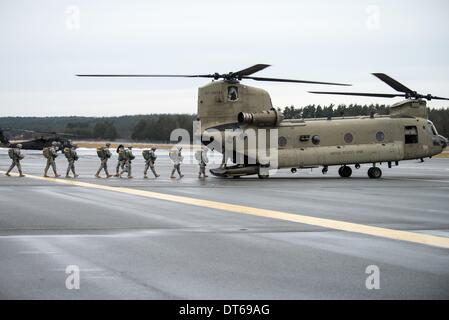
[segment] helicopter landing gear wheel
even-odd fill
[[[328,167],[326,166],[324,166],[322,170],[322,174],[325,175],[323,174],[327,174],[328,170]]]
[[[382,174],[382,172],[380,168],[376,167],[371,167],[368,171],[368,177],[372,179],[377,179],[381,178]]]
[[[352,169],[350,167],[346,166],[342,166],[338,171],[339,175],[343,178],[349,178],[352,174]]]

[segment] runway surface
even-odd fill
[[[138,159],[134,163],[134,179],[97,179],[93,176],[98,166],[98,159],[93,150],[80,150],[81,159],[76,164],[81,177],[71,184],[36,178],[42,175],[44,160],[40,152],[27,152],[22,165],[25,173],[34,176],[24,178],[0,176],[0,298],[5,299],[244,299],[394,299],[449,299],[449,249],[424,243],[419,236],[431,236],[446,243],[449,237],[449,159],[432,159],[422,163],[407,161],[392,169],[382,166],[384,177],[377,181],[366,177],[367,165],[355,171],[350,179],[340,179],[334,167],[324,177],[319,170],[302,170],[295,174],[283,169],[266,181],[255,178],[225,179],[210,177],[205,180],[197,180],[197,167],[194,163],[183,165],[184,179],[169,179],[170,163],[164,151],[159,152],[157,167],[161,178],[142,179],[143,160],[137,150]],[[417,242],[393,239],[381,235],[375,236],[362,232],[364,227],[377,227],[381,230],[390,230],[395,235],[402,231],[417,238]],[[66,289],[66,268],[71,264],[80,268],[80,290]],[[379,268],[380,289],[366,289],[367,267],[373,265]],[[0,171],[6,171],[10,162],[5,149],[0,149]],[[63,156],[57,158],[58,169],[65,174],[66,162]],[[338,228],[340,222],[351,223],[352,231],[343,231]],[[284,218],[283,214],[298,215],[303,223]],[[313,218],[321,218],[330,225],[309,223]],[[261,216],[264,211],[276,212],[271,218]],[[116,158],[109,162],[111,171],[115,170]]]

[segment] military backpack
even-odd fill
[[[147,161],[150,160],[150,151],[148,150],[143,150],[142,153],[143,158]]]
[[[50,149],[49,147],[44,147],[43,150],[43,154],[45,158],[49,159],[51,158],[51,154]]]
[[[131,150],[127,150],[126,149],[125,154],[126,159],[130,160],[134,160],[135,158],[135,156],[133,155]]]
[[[195,152],[195,159],[199,162],[201,162],[202,158],[202,152],[203,151],[199,150]]]
[[[15,160],[15,154],[14,149],[10,148],[8,151],[8,154],[11,160]]]
[[[106,158],[105,153],[105,151],[103,147],[99,147],[96,149],[97,155],[98,157],[102,159]]]

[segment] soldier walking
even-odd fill
[[[160,176],[160,175],[156,173],[155,168],[155,162],[157,157],[155,153],[156,149],[157,148],[153,147],[149,150],[143,150],[142,154],[145,160],[144,178],[148,178],[147,174],[149,167],[156,178]]]
[[[181,153],[182,149],[183,148],[179,146],[175,148],[177,149],[172,149],[169,154],[169,156],[172,161],[174,166],[171,174],[170,178],[175,178],[174,174],[175,174],[176,170],[178,173],[180,178],[182,178],[184,175],[181,173],[180,166],[183,160],[183,157]]]
[[[17,167],[19,174],[20,177],[24,177],[22,171],[20,162],[24,157],[21,153],[22,144],[17,144],[15,148],[11,148],[8,150],[8,154],[12,161],[12,163],[10,167],[6,173],[6,176],[10,176],[10,173],[14,167]]]
[[[47,160],[46,166],[44,172],[44,177],[49,177],[47,174],[50,167],[51,166],[54,173],[55,177],[61,177],[59,176],[61,175],[57,174],[56,165],[55,159],[57,158],[57,149],[58,143],[54,140],[51,147],[47,147],[43,149],[43,154],[44,156]]]
[[[209,161],[207,156],[208,148],[205,146],[201,146],[201,149],[196,151],[195,156],[196,160],[198,161],[199,167],[199,172],[198,177],[199,179],[208,177],[205,172],[208,161]]]
[[[100,159],[100,166],[96,174],[95,173],[95,177],[100,178],[100,173],[103,169],[105,173],[106,174],[106,178],[110,178],[112,175],[109,174],[107,166],[108,159],[111,157],[111,153],[109,149],[111,145],[110,143],[106,143],[104,147],[97,148],[97,154]]]
[[[68,165],[65,178],[70,178],[70,171],[72,171],[74,179],[75,177],[76,179],[79,175],[76,174],[75,169],[75,160],[76,162],[79,158],[76,151],[76,147],[74,144],[71,148],[67,147],[63,150],[65,156],[68,162]]]
[[[125,153],[125,149],[123,145],[121,143],[117,148],[116,153],[117,151],[118,156],[118,160],[116,168],[116,172],[115,177],[119,177],[120,175],[120,169],[124,170],[125,168],[125,160],[126,162]]]
[[[119,176],[122,177],[122,175],[125,171],[126,172],[128,173],[128,177],[129,179],[133,178],[132,173],[132,160],[136,159],[132,152],[132,150],[133,146],[131,145],[125,150],[124,155],[125,161],[124,168],[120,174]]]

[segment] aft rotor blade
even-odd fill
[[[405,97],[405,94],[390,94],[370,93],[365,93],[345,92],[331,92],[313,91],[309,91],[309,93],[317,94],[321,94],[340,95],[357,96],[376,97],[388,98],[401,97]]]
[[[248,76],[255,73],[260,71],[270,66],[271,65],[265,64],[257,64],[251,67],[232,73],[238,76]]]
[[[259,77],[243,76],[242,79],[251,79],[257,81],[278,82],[296,83],[317,84],[330,85],[347,86],[351,86],[351,84],[336,83],[326,82],[311,81],[303,80],[288,79],[272,78]]]
[[[412,95],[416,93],[415,92],[399,82],[398,81],[383,73],[373,73],[373,75],[377,77],[379,79],[384,82],[397,91],[407,93]]]
[[[429,100],[449,100],[449,98],[434,96],[425,96],[423,97]]]
[[[211,74],[199,75],[173,75],[153,74],[78,74],[75,76],[82,77],[173,77],[194,78],[214,78],[215,76]]]

